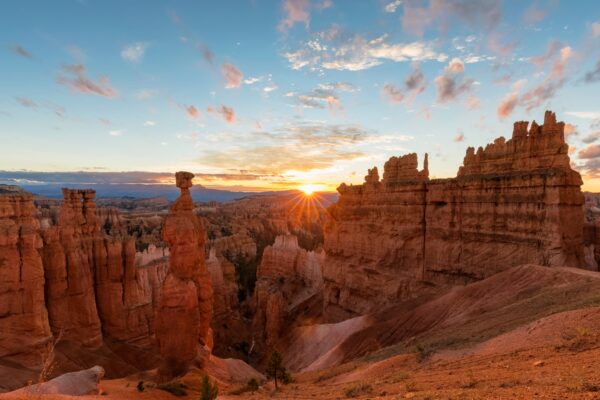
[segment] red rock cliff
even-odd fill
[[[331,209],[331,217],[325,229],[325,247],[327,255],[323,273],[325,285],[324,296],[325,315],[331,320],[339,320],[353,315],[366,313],[379,306],[422,293],[424,281],[444,284],[463,283],[484,278],[513,266],[527,263],[583,267],[583,196],[580,189],[582,183],[580,175],[569,166],[568,145],[564,141],[564,122],[557,123],[554,113],[546,112],[544,124],[540,126],[533,122],[528,130],[528,122],[516,122],[511,140],[500,138],[485,148],[469,148],[456,178],[432,180],[427,179],[427,157],[422,171],[418,171],[415,154],[390,159],[385,165],[383,179],[380,183],[376,169],[370,170],[362,186],[339,186],[340,199]]]
[[[23,193],[0,195],[0,358],[7,359],[14,358],[27,367],[35,367],[42,362],[52,335],[50,329],[44,298],[44,271],[39,250],[42,246],[42,241],[38,233],[39,223],[36,217],[36,211],[31,195]]]

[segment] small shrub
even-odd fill
[[[252,378],[247,382],[246,386],[250,392],[251,391],[253,393],[259,389],[259,385],[258,381],[254,378]]]
[[[433,350],[424,346],[420,344],[417,344],[416,348],[417,354],[417,361],[422,362],[429,358],[433,353]]]
[[[200,390],[200,400],[215,400],[218,395],[218,387],[216,383],[210,381],[209,377],[205,374],[202,379]]]
[[[358,397],[362,395],[367,395],[372,393],[373,389],[371,385],[362,383],[352,387],[346,390],[345,394],[347,398],[353,398]]]
[[[586,392],[600,392],[600,385],[592,384],[588,382],[584,382],[581,387],[581,391]]]
[[[158,390],[159,389],[168,392],[178,397],[187,396],[187,390],[186,392],[187,387],[185,384],[178,382],[170,382],[166,383],[160,384],[156,386]]]
[[[145,388],[144,386],[144,382],[143,381],[139,381],[136,387],[136,388],[138,392],[143,392]]]

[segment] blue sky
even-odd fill
[[[391,1],[292,0],[276,1],[63,1],[4,1],[1,15],[0,52],[0,170],[117,172],[150,171],[152,179],[166,182],[174,171],[184,169],[203,174],[199,182],[211,187],[248,188],[287,188],[310,183],[333,189],[339,182],[359,183],[370,166],[381,166],[390,156],[413,152],[430,154],[430,175],[437,177],[454,177],[468,146],[483,146],[498,136],[511,137],[513,120],[541,120],[545,109],[553,109],[568,125],[571,158],[584,177],[587,189],[600,190],[600,86],[600,2],[535,1],[457,0]]]

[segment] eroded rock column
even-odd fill
[[[181,194],[171,208],[171,212],[165,221],[162,232],[163,238],[170,246],[170,265],[168,274],[162,286],[162,293],[155,320],[155,334],[163,360],[159,372],[162,377],[167,379],[184,375],[197,357],[203,362],[201,353],[208,356],[209,352],[198,352],[199,345],[209,350],[212,345],[210,338],[210,323],[212,316],[212,287],[209,273],[204,263],[204,252],[205,230],[197,217],[193,212],[194,206],[189,190],[192,185],[193,174],[188,172],[176,172],[176,184],[181,190]]]

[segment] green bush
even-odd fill
[[[215,400],[218,395],[218,388],[217,384],[210,381],[209,377],[205,374],[202,379],[200,390],[200,400]]]

